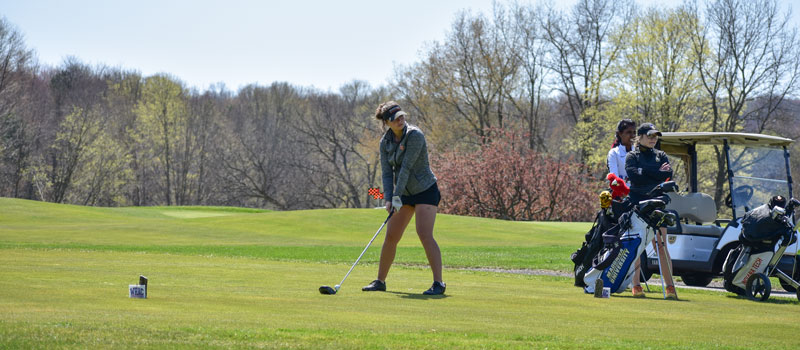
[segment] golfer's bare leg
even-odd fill
[[[659,245],[659,251],[658,249],[661,264],[660,267],[661,273],[667,286],[674,285],[671,268],[671,263],[669,259],[669,255],[667,251],[666,238],[666,228],[660,228],[660,232],[656,236],[656,240]]]
[[[665,244],[665,249],[664,249],[667,259],[667,260],[669,263],[669,267],[670,273],[672,270],[671,259],[670,254],[667,248],[666,243],[667,237],[666,228],[660,228],[663,230],[662,233],[664,238]]]
[[[387,276],[396,254],[396,248],[407,226],[414,214],[414,207],[407,205],[403,205],[397,213],[396,211],[388,221],[386,235],[381,251],[378,275],[378,279],[385,282]]]
[[[437,243],[433,236],[433,231],[437,210],[436,206],[424,204],[417,204],[415,209],[416,215],[416,228],[418,236],[422,244],[433,273],[434,281],[442,282],[442,264],[441,253]]]
[[[633,279],[632,284],[634,286],[640,286],[641,282],[642,273],[641,270],[641,255],[635,259],[635,267]],[[655,243],[656,244],[655,238],[650,242],[653,244],[653,248],[656,249]]]

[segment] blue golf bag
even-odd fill
[[[622,293],[631,283],[634,276],[636,259],[641,256],[646,246],[654,237],[656,230],[674,217],[670,214],[663,211],[666,204],[663,200],[654,199],[640,202],[633,210],[622,215],[619,220],[619,224],[603,234],[604,247],[593,261],[593,266],[584,276],[584,292],[589,293],[594,293],[597,280],[602,280],[603,287],[609,287],[612,293]]]

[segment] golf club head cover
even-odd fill
[[[392,208],[396,210],[399,210],[402,206],[402,202],[400,196],[393,196],[392,199]]]
[[[602,191],[599,195],[600,204],[601,208],[605,209],[610,207],[612,202],[612,196],[610,192],[608,191]]]
[[[643,218],[649,217],[652,212],[656,210],[661,210],[665,208],[666,204],[664,201],[657,199],[648,199],[650,200],[645,200],[638,203],[636,207],[638,211]],[[655,215],[660,215],[659,213]],[[660,216],[657,217],[660,219]]]
[[[628,186],[623,179],[612,173],[609,173],[606,178],[609,182],[609,186],[611,191],[612,198],[617,199],[623,198],[629,194],[630,190]]]

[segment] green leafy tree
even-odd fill
[[[80,169],[74,183],[74,189],[67,198],[67,202],[85,205],[115,206],[128,204],[125,194],[125,186],[133,180],[132,170],[129,166],[131,157],[123,146],[111,133],[103,132],[86,148],[83,165]]]
[[[691,39],[683,33],[686,27],[697,25],[697,19],[691,12],[681,9],[663,10],[652,8],[634,18],[626,35],[626,45],[619,51],[619,59],[612,64],[609,85],[611,101],[600,108],[587,109],[584,113],[592,116],[593,123],[580,123],[576,128],[582,135],[588,135],[584,139],[590,147],[589,162],[593,164],[604,163],[609,147],[612,143],[615,125],[621,118],[631,118],[639,123],[650,122],[656,124],[659,130],[667,131],[688,130],[700,130],[704,127],[702,108],[703,97],[698,74],[693,64],[695,58]]]
[[[125,152],[128,160],[127,168],[130,172],[132,177],[125,186],[125,202],[134,205],[146,205],[151,203],[150,199],[155,183],[148,164],[151,160],[147,155],[151,146],[144,142],[140,142],[142,138],[137,121],[138,106],[142,97],[144,80],[140,74],[136,72],[115,71],[108,76],[109,86],[106,96],[109,116],[113,121],[113,126],[108,132]]]
[[[776,0],[717,0],[708,2],[705,9],[705,22],[687,27],[686,35],[691,39],[695,58],[694,63],[699,75],[705,102],[704,108],[709,120],[708,130],[722,132],[742,131],[746,121],[756,118],[763,126],[774,116],[789,95],[796,93],[800,79],[800,46],[798,42],[797,29],[789,26],[789,13],[781,14]],[[717,146],[715,153],[718,169],[715,175],[715,197],[718,207],[722,205],[724,189],[727,185],[726,161],[722,150]],[[757,97],[763,97],[767,103],[760,103],[758,108],[748,108],[748,104]],[[697,4],[690,4],[687,9],[700,18]]]
[[[699,19],[685,9],[663,10],[652,8],[634,21],[632,35],[616,68],[617,73],[615,83],[621,94],[615,102],[632,108],[631,115],[640,121],[655,123],[662,131],[673,131],[685,129],[691,125],[690,129],[696,130],[700,121],[691,119],[697,116],[702,99],[699,77],[693,64],[695,60],[691,38],[683,34],[686,27],[696,26]]]
[[[181,83],[168,75],[155,75],[145,79],[142,89],[142,97],[137,106],[137,129],[139,133],[139,141],[148,146],[145,154],[152,157],[152,165],[157,172],[161,173],[162,195],[166,205],[171,205],[176,202],[174,189],[176,152],[179,152],[181,145],[186,141],[184,131],[186,127],[187,119],[186,93]]]
[[[87,151],[98,137],[103,127],[103,121],[101,115],[94,109],[87,110],[74,106],[72,113],[68,114],[60,124],[53,147],[51,161],[52,201],[56,203],[62,203],[68,195],[68,191],[73,184],[74,177],[79,171],[87,157]]]

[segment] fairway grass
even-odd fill
[[[66,205],[0,198],[0,248],[24,248],[69,249],[249,257],[285,261],[342,263],[354,260],[385,218],[386,211],[371,209],[347,209],[270,212],[248,209],[208,207],[171,207],[103,208]],[[514,222],[480,218],[438,215],[435,230],[435,235],[445,257],[445,265],[453,267],[479,267],[547,269],[569,271],[572,263],[566,257],[578,247],[590,223]],[[415,223],[413,219],[398,249],[398,262],[415,265],[428,264],[413,228]],[[362,258],[364,263],[376,263],[379,256],[379,249],[372,249]]]
[[[317,290],[320,285],[336,285],[384,218],[385,212],[369,210],[328,210],[285,212],[240,211],[222,208],[87,208],[0,198],[0,349],[160,348],[181,349],[279,348],[284,349],[355,348],[608,349],[796,349],[800,343],[800,302],[774,298],[760,304],[724,293],[680,289],[681,302],[663,301],[656,287],[645,299],[634,299],[624,294],[605,299],[592,298],[573,286],[570,278],[458,270],[450,267],[552,268],[550,263],[569,268],[568,254],[578,246],[589,224],[521,223],[441,215],[437,219],[437,238],[443,250],[447,296],[427,297],[419,294],[430,286],[431,275],[413,231],[408,231],[398,252],[398,262],[411,265],[394,265],[387,281],[389,291],[366,293],[359,290],[376,276],[379,240],[336,295],[320,295]],[[127,286],[137,282],[139,274],[149,277],[148,300],[128,299]],[[171,211],[208,213],[225,215],[170,215]]]
[[[682,302],[661,301],[655,292],[642,301],[622,295],[600,300],[580,293],[566,278],[446,270],[449,291],[445,297],[424,297],[420,293],[429,286],[429,271],[419,268],[395,268],[388,281],[389,293],[363,293],[359,288],[374,278],[375,266],[356,270],[336,296],[319,295],[318,285],[337,283],[348,266],[270,261],[248,258],[60,250],[4,249],[0,253],[0,263],[5,267],[0,284],[0,337],[5,348],[74,348],[119,347],[214,348],[262,347],[267,348],[328,348],[335,345],[345,348],[581,348],[764,349],[796,349],[800,304],[781,300],[761,304],[710,292],[681,291]],[[140,273],[150,278],[149,300],[127,299],[127,285],[136,282]]]

